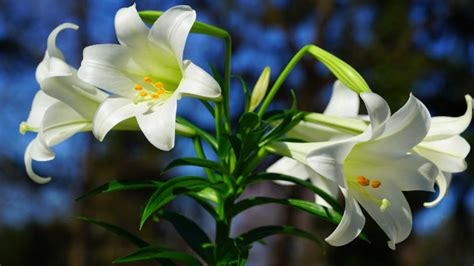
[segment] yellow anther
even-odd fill
[[[160,95],[155,93],[150,95],[152,96],[151,97],[154,99],[159,99],[160,97]]]
[[[357,183],[362,186],[368,186],[370,182],[371,181],[364,176],[357,176],[356,179]]]
[[[152,81],[153,80],[149,77],[145,76],[144,79],[145,82],[147,83],[151,83]]]
[[[164,87],[164,84],[161,82],[156,82],[152,85],[156,88],[161,89]]]
[[[390,201],[385,198],[383,199],[382,200],[380,207],[380,211],[383,212],[388,208],[389,208],[391,204]]]
[[[140,93],[140,96],[144,97],[147,96],[148,93],[144,91]]]
[[[165,92],[166,91],[162,88],[161,88],[155,93],[162,95],[160,94],[164,94]]]
[[[377,188],[381,186],[382,182],[381,184],[381,181],[377,180],[373,180],[371,183],[371,185],[373,188]]]
[[[135,90],[138,91],[142,90],[143,88],[144,87],[138,84],[137,83],[134,87]]]

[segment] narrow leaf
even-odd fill
[[[159,217],[163,218],[167,220],[173,225],[176,230],[185,241],[197,254],[209,264],[213,264],[212,250],[206,249],[205,247],[210,245],[212,242],[204,231],[193,221],[184,216],[174,212],[164,211],[159,214]]]
[[[161,184],[161,182],[155,181],[119,181],[115,180],[106,183],[82,195],[75,200],[80,201],[95,195],[102,193],[121,191],[129,190],[142,189],[158,188]]]
[[[295,236],[303,238],[310,240],[314,242],[323,248],[323,242],[319,239],[313,235],[305,231],[289,226],[275,226],[271,225],[269,226],[264,226],[253,229],[241,235],[237,239],[239,245],[243,246],[247,246],[257,241],[259,241],[266,237],[278,234],[283,234]]]
[[[175,251],[155,246],[150,246],[141,249],[127,256],[114,260],[113,263],[125,263],[141,261],[149,260],[154,259],[165,259],[183,262],[187,265],[194,266],[202,265],[200,261],[188,254],[183,252]]]
[[[140,224],[140,228],[142,228],[146,220],[156,211],[174,199],[178,196],[190,192],[196,192],[210,186],[211,184],[208,180],[201,177],[189,176],[182,177],[173,178],[163,183],[162,186],[155,191],[148,201],[142,213]]]
[[[249,177],[245,180],[246,185],[254,182],[279,180],[288,181],[305,187],[313,192],[322,198],[333,207],[336,212],[341,213],[343,209],[337,201],[336,199],[335,199],[324,191],[310,183],[311,182],[306,181],[287,175],[280,174],[276,173],[259,173],[259,174]]]
[[[150,244],[131,233],[124,229],[95,218],[86,217],[78,216],[77,219],[90,223],[97,225],[116,235],[121,237],[127,240],[131,243],[140,248],[148,247]],[[164,258],[154,258],[164,266],[173,266],[175,265],[171,260]]]
[[[219,163],[212,161],[204,159],[196,158],[180,158],[173,161],[166,166],[162,172],[162,173],[166,172],[171,169],[180,166],[195,166],[202,167],[221,172],[223,171],[222,167]]]

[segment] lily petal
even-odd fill
[[[346,168],[350,169],[349,173],[345,172],[347,176],[358,176],[360,175],[379,180],[382,182],[383,187],[387,180],[396,185],[393,189],[398,189],[404,191],[422,190],[425,191],[434,191],[434,185],[435,179],[439,172],[437,166],[430,161],[416,154],[409,154],[399,158],[395,158],[379,156],[373,156],[357,146],[351,153],[350,163],[346,163]]]
[[[146,43],[149,32],[148,28],[141,19],[136,8],[136,3],[131,6],[126,8],[122,8],[116,13],[115,20],[115,29],[118,41],[122,44],[138,48],[142,47]]]
[[[346,189],[341,187],[341,191],[344,196],[345,200],[345,208],[343,216],[341,221],[333,233],[324,240],[334,246],[341,246],[346,244],[350,242],[358,236],[362,230],[365,224],[365,218],[359,205],[355,199],[350,195]]]
[[[48,183],[51,179],[51,177],[42,177],[35,173],[32,167],[32,163],[31,150],[37,143],[36,144],[37,139],[35,138],[27,147],[24,156],[24,162],[26,170],[28,175],[33,181],[37,183],[42,184]]]
[[[350,89],[344,85],[341,81],[338,80],[334,83],[331,97],[329,102],[323,114],[338,116],[343,117],[355,117],[358,115],[360,102],[358,94]]]
[[[354,189],[354,196],[357,200],[387,235],[391,240],[387,242],[391,249],[395,249],[395,244],[396,244],[406,239],[410,235],[412,224],[412,217],[410,208],[403,194],[400,190],[394,188],[396,184],[391,184],[390,180],[385,180],[383,185],[375,189],[363,187],[362,190],[370,189],[370,192],[363,193]],[[381,210],[381,201],[384,199],[389,202],[389,206],[383,210]]]
[[[451,138],[429,141],[424,141],[420,144],[416,146],[414,150],[421,155],[436,164],[442,171],[454,173],[461,172],[467,169],[467,164],[465,159],[468,154],[470,150],[470,145],[465,139],[458,135],[450,137]]]
[[[97,87],[105,89],[113,93],[121,96],[130,98],[134,96],[133,86],[137,83],[132,79],[142,79],[144,75],[134,74],[131,73],[145,73],[142,67],[133,59],[132,50],[126,46],[113,44],[100,44],[86,47],[83,52],[83,60],[78,71],[79,78]]]
[[[338,185],[334,182],[328,179],[321,176],[317,173],[316,172],[309,169],[311,171],[310,178],[312,184],[319,188],[334,198],[337,198],[339,189]],[[318,204],[326,207],[332,209],[332,206],[328,203],[322,198],[316,194],[315,195],[315,202]]]
[[[77,25],[70,23],[63,23],[57,27],[52,31],[48,37],[47,48],[44,58],[41,63],[37,67],[35,75],[38,82],[42,81],[50,71],[51,60],[54,58],[58,61],[64,61],[64,56],[60,49],[58,49],[56,45],[56,41],[57,37],[62,30],[67,29],[71,29],[76,30],[79,28]]]
[[[357,143],[356,141],[346,140],[348,141],[337,142],[320,147],[314,149],[308,154],[306,159],[309,166],[315,171],[319,174],[328,179],[339,184],[344,184],[345,182],[343,170],[344,161],[352,149]]]
[[[427,136],[427,140],[433,140],[445,138],[460,134],[466,130],[470,123],[472,119],[472,113],[473,107],[472,102],[472,98],[469,94],[465,96],[467,107],[465,114],[461,116],[457,117],[449,117],[443,116],[433,117],[431,127],[429,131]]]
[[[42,143],[47,147],[51,147],[58,144],[67,139],[76,133],[82,130],[90,130],[91,124],[91,120],[87,119],[82,116],[69,106],[61,102],[58,102],[50,107],[45,113],[40,131],[39,132],[38,136]]]
[[[439,193],[436,199],[430,202],[426,202],[422,205],[425,207],[430,208],[437,206],[447,193],[450,182],[452,178],[452,174],[450,173],[444,172],[440,172],[436,179],[436,183],[437,183],[439,189]]]
[[[190,60],[185,60],[183,64],[184,69],[184,73],[183,78],[177,90],[180,94],[184,95],[193,96],[198,98],[211,99],[218,99],[221,95],[221,89],[219,85],[215,79],[200,67],[194,64]]]
[[[48,108],[59,101],[47,95],[43,92],[42,91],[38,91],[35,95],[35,96],[32,103],[32,107],[29,115],[26,122],[30,127],[37,128],[39,129],[45,113]]]
[[[287,157],[283,157],[278,160],[269,167],[267,168],[266,172],[283,174],[292,176],[300,179],[305,180],[309,178],[309,174],[305,165],[291,158]],[[295,185],[291,182],[278,180],[273,182],[283,185]]]
[[[162,104],[156,106],[151,110],[145,113],[136,115],[136,117],[140,128],[149,142],[159,149],[165,151],[169,151],[174,147],[175,141],[176,114],[177,104],[177,100],[175,95],[173,95]]]
[[[149,34],[149,39],[153,41],[157,45],[173,53],[177,59],[177,62],[182,62],[183,54],[186,40],[193,24],[194,24],[196,17],[196,13],[191,7],[182,5],[183,6],[176,6],[169,9],[161,15],[153,25]]]
[[[121,122],[127,119],[138,115],[145,112],[148,107],[144,104],[134,104],[132,100],[127,98],[119,97],[115,97],[113,96],[106,99],[99,107],[97,111],[93,120],[93,133],[96,138],[101,141],[105,138],[106,134],[115,126]]]
[[[412,94],[406,104],[389,119],[386,122],[378,137],[374,140],[364,145],[364,149],[372,154],[383,154],[395,156],[402,156],[425,138],[430,126],[430,115],[426,107],[417,99]],[[371,123],[373,121],[371,116]]]
[[[47,94],[65,103],[70,106],[84,117],[92,120],[94,114],[101,102],[107,98],[107,94],[88,84],[78,79],[75,72],[71,76],[62,76],[46,78],[40,84],[42,90]]]
[[[386,121],[390,118],[391,112],[389,107],[386,101],[380,96],[374,93],[361,93],[360,96],[364,102],[368,112],[370,119],[370,123],[372,130],[372,139],[377,137],[384,131]]]

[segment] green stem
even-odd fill
[[[230,34],[226,34],[228,35],[224,38],[225,40],[225,71],[224,79],[223,102],[223,109],[225,125],[225,129],[228,133],[232,133],[231,132],[230,107],[229,106],[230,82],[231,76],[231,64],[232,46],[232,42]]]
[[[197,157],[202,159],[206,159],[206,158],[202,145],[201,141],[199,137],[194,137],[193,140],[194,145]],[[206,174],[211,182],[216,182],[215,177],[210,169],[206,168],[204,168]]]
[[[189,137],[193,137],[197,135],[201,137],[202,137],[202,139],[209,143],[214,150],[217,150],[217,142],[215,138],[207,132],[195,125],[189,121],[181,117],[177,116],[176,118],[177,124],[190,128],[195,131],[195,134]]]
[[[278,91],[281,86],[293,69],[299,61],[307,52],[311,45],[306,45],[296,53],[281,73],[273,85],[261,106],[261,107],[258,112],[259,117],[262,117],[264,113],[268,107]]]

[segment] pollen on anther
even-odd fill
[[[142,92],[141,91],[140,96],[144,97],[147,96],[147,92]]]
[[[162,88],[160,88],[156,93],[160,95],[165,93],[165,90]]]
[[[164,86],[163,82],[155,82],[153,85],[155,88],[162,89]]]
[[[155,93],[150,95],[152,96],[151,97],[155,99],[159,99],[160,97],[160,95]]]
[[[372,188],[377,188],[381,186],[381,181],[377,180],[373,180],[371,183]]]
[[[138,91],[142,90],[143,88],[144,87],[138,84],[137,83],[134,87],[135,90]]]
[[[357,176],[356,179],[357,183],[362,186],[368,186],[370,182],[371,181],[364,176]]]
[[[152,81],[153,80],[149,77],[145,76],[144,79],[145,82],[147,83],[151,83]]]

